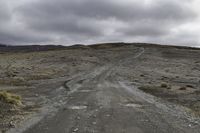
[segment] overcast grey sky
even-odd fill
[[[105,42],[149,42],[166,44],[196,46],[200,46],[200,9],[198,6],[200,2],[199,0],[0,0],[0,43],[13,44],[73,44],[78,43],[87,44]]]

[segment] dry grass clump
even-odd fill
[[[186,86],[186,87],[193,88],[194,88],[194,86],[189,84],[187,85]]]
[[[30,76],[26,78],[29,80],[36,80],[49,79],[51,78],[51,75],[49,74],[34,74],[32,75],[28,75]]]
[[[33,71],[35,72],[31,73],[27,76],[26,75],[26,80],[42,80],[45,79],[43,80],[48,79],[52,79],[53,78],[60,73],[62,72],[58,70],[55,70],[52,68],[53,69],[49,68],[45,68],[47,69],[42,69],[38,71]]]
[[[161,87],[163,88],[167,88],[168,87],[167,83],[163,83],[165,82],[161,83]]]
[[[6,78],[0,79],[0,84],[9,85],[19,86],[23,85],[27,85],[27,84],[26,80],[22,77],[13,77],[11,78]]]
[[[14,94],[4,91],[0,91],[0,100],[6,103],[17,105],[22,105],[21,98],[21,96]]]
[[[169,84],[162,82],[164,83],[162,83],[159,85],[152,85],[140,86],[138,89],[142,90],[146,92],[156,92],[165,91],[162,89],[166,89],[170,90],[172,88],[171,85],[167,85]]]
[[[137,88],[146,92],[150,92],[155,91],[153,92],[158,91],[161,89],[157,86],[153,86],[148,85],[144,86],[141,86]]]
[[[184,106],[188,108],[186,109],[190,109],[188,111],[193,114],[193,115],[198,117],[199,119],[200,115],[200,102],[198,101],[186,101],[191,103],[192,104],[183,103],[179,103],[179,104]]]
[[[185,87],[180,87],[179,90],[184,90],[188,89],[184,86]]]
[[[164,83],[161,83],[160,87],[163,88],[165,88],[169,90],[172,88],[171,85],[167,85],[169,84],[162,82]]]

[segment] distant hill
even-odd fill
[[[167,48],[171,48],[169,47],[180,49],[198,49],[199,51],[199,48],[189,47],[183,46],[165,45],[156,44],[144,43],[129,43],[117,42],[115,43],[106,43],[96,44],[88,45],[76,44],[71,46],[53,45],[29,45],[17,46],[2,44],[0,42],[0,52],[29,52],[44,51],[53,50],[70,49],[86,49],[90,48],[95,49],[107,49],[115,47],[121,47],[129,45],[133,45],[141,47],[152,47]]]
[[[19,46],[15,46],[0,44],[0,52],[30,52],[41,51],[56,50],[65,48],[65,46],[57,45],[29,45]]]
[[[6,47],[8,45],[2,44],[0,44],[0,47]]]

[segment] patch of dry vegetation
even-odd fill
[[[8,92],[4,91],[0,91],[0,127],[0,132],[6,132],[9,128],[13,128],[22,118],[23,120],[23,113],[22,108],[23,108],[21,99],[22,100],[21,96]]]
[[[192,110],[195,115],[200,116],[200,102],[196,102],[196,103],[192,105]]]
[[[160,91],[160,87],[158,86],[151,85],[153,86],[149,85],[145,85],[147,86],[141,86],[137,88],[144,91],[144,92],[148,92],[148,93],[152,92],[156,92]]]
[[[45,74],[32,74],[34,75],[30,75],[30,76],[26,78],[29,80],[36,80],[49,79],[51,78],[51,75]]]
[[[17,86],[28,85],[28,84],[24,78],[22,77],[13,77],[11,78],[1,78],[0,80],[0,84],[4,85],[8,85]]]
[[[167,83],[161,83],[161,87],[166,88],[168,87]]]
[[[155,86],[157,85],[153,85],[141,86],[137,88],[145,92],[161,98],[173,103],[181,105],[185,107],[186,107],[191,110],[191,112],[195,115],[200,116],[200,106],[199,97],[200,91],[198,90],[194,91],[190,91],[190,89],[194,89],[194,86],[190,85],[183,86],[179,86],[175,87],[178,89],[174,89],[174,86],[172,86],[166,83],[160,83],[162,84]],[[187,88],[188,87],[190,88]]]
[[[9,104],[13,104],[19,106],[17,105],[22,105],[21,98],[21,96],[11,93],[4,91],[0,91],[0,99],[1,101]]]

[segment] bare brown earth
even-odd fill
[[[183,47],[162,46],[149,44],[133,44],[117,43],[115,44],[103,44],[87,46],[79,45],[68,47],[59,47],[48,48],[51,46],[37,48],[33,47],[27,50],[24,47],[16,49],[10,48],[0,48],[0,91],[5,91],[22,97],[20,106],[11,103],[7,103],[0,97],[0,131],[4,132],[45,133],[69,133],[73,132],[88,133],[169,133],[200,133],[200,69],[200,49]]]

